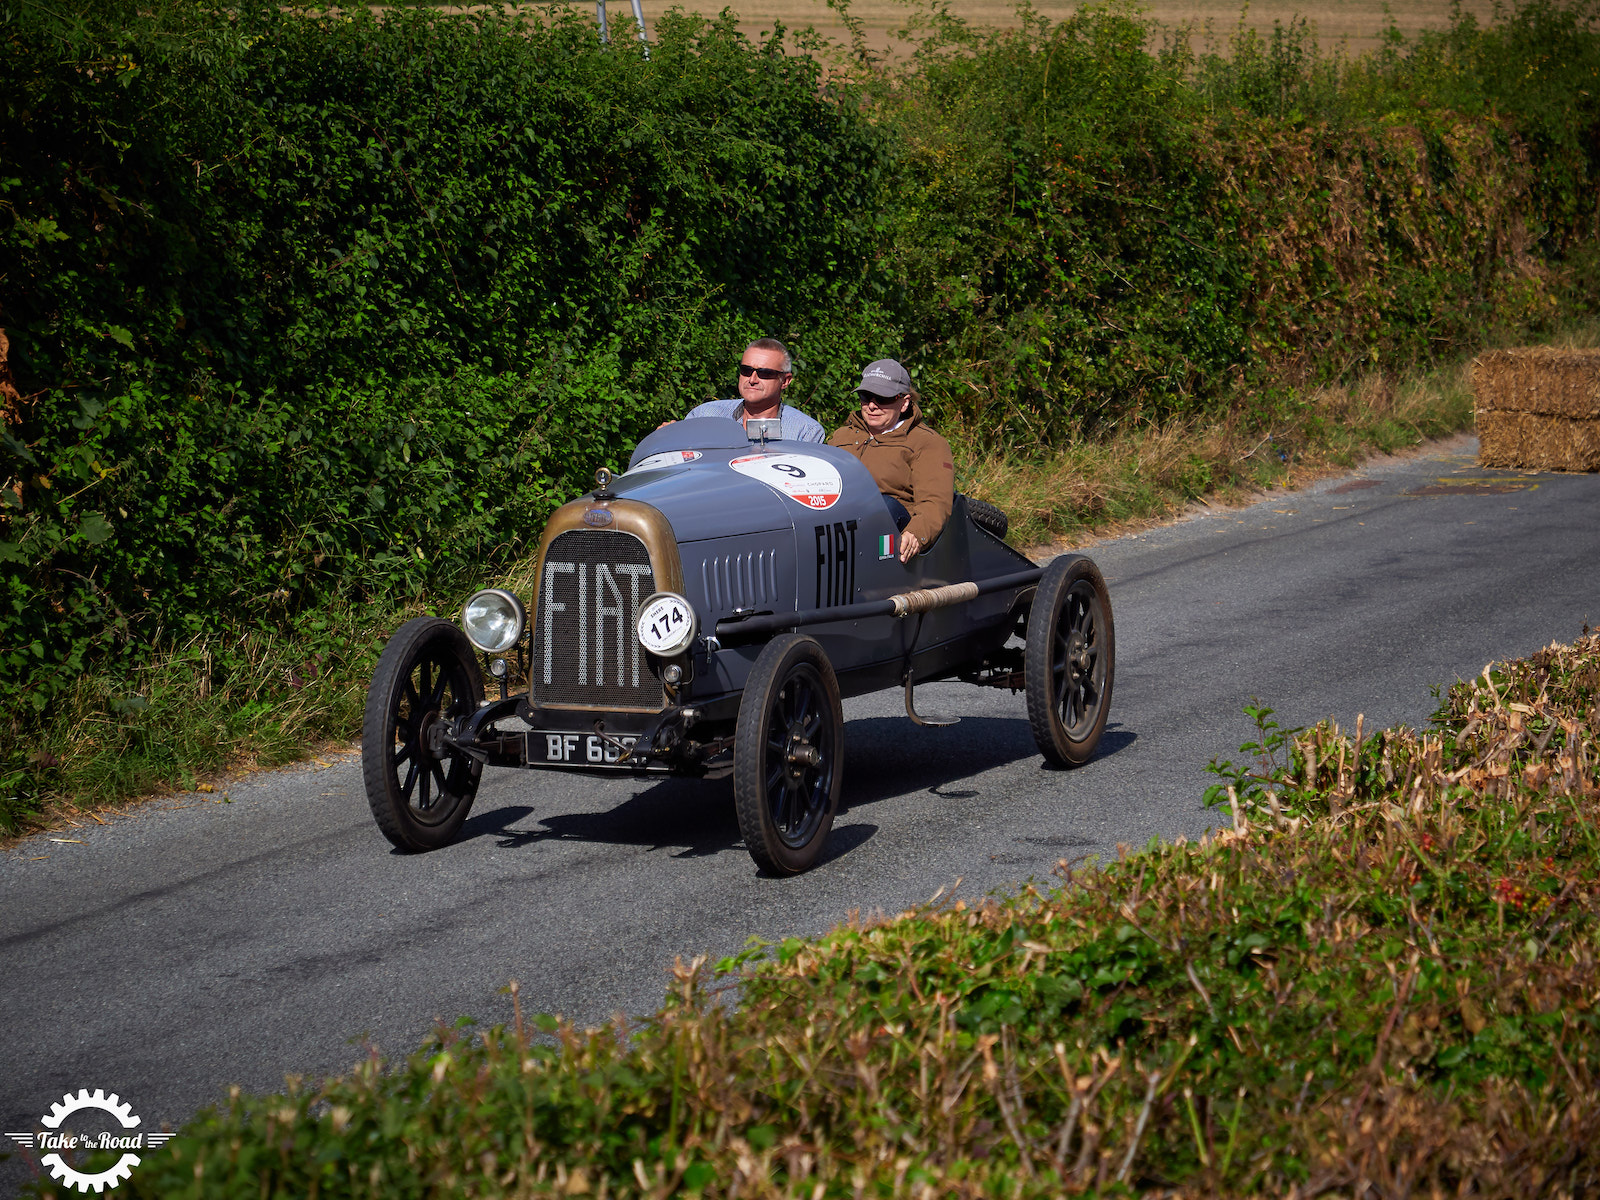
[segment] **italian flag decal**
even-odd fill
[[[878,540],[878,557],[880,561],[896,557],[895,545],[896,535],[882,535]]]

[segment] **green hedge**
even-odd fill
[[[936,23],[911,70],[878,83],[874,93],[903,134],[908,182],[894,237],[898,277],[913,281],[905,321],[915,357],[931,368],[946,408],[995,444],[1059,443],[1108,425],[1218,411],[1239,399],[1238,383],[1342,379],[1373,362],[1393,366],[1475,346],[1497,325],[1513,331],[1548,323],[1562,308],[1595,306],[1600,213],[1600,4],[1530,1],[1487,30],[1461,14],[1452,27],[1358,60],[1318,54],[1302,24],[1264,38],[1245,30],[1221,53],[1198,54],[1180,37],[1152,54],[1149,21],[1116,8],[1086,7],[1059,25],[1035,17],[1018,30],[973,30],[949,19]]]
[[[820,92],[816,63],[740,39],[729,20],[666,19],[648,62],[629,44],[601,51],[587,22],[562,16],[523,26],[493,13],[464,20],[417,12],[316,16],[264,6],[230,14],[172,5],[154,17],[111,9],[104,24],[12,30],[0,66],[8,118],[0,138],[0,252],[11,369],[24,399],[6,414],[9,488],[2,550],[10,611],[0,622],[0,704],[42,707],[89,653],[288,615],[341,589],[387,598],[412,594],[457,561],[478,565],[535,541],[545,510],[662,418],[728,389],[740,340],[774,331],[793,337],[810,364],[828,362],[874,315],[869,253],[884,180],[885,137],[852,108]]]

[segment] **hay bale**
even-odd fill
[[[1600,420],[1587,420],[1533,413],[1481,410],[1477,413],[1480,464],[1489,467],[1585,472],[1600,471]]]
[[[1522,348],[1487,352],[1474,362],[1471,375],[1476,404],[1481,463],[1485,466],[1543,470],[1600,471],[1600,350],[1561,350],[1550,348]]]
[[[1600,419],[1600,350],[1562,350],[1550,348],[1521,348],[1488,352],[1477,359],[1472,368],[1472,383],[1477,410],[1542,414],[1577,419]]]

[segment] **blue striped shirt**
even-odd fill
[[[809,416],[796,408],[780,403],[780,426],[783,440],[790,441],[821,443],[826,440],[826,433],[821,425]],[[739,398],[711,400],[698,405],[687,413],[685,419],[701,417],[722,417],[740,419],[743,401]]]

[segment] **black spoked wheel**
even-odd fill
[[[398,849],[421,852],[448,844],[457,835],[475,796],[482,766],[444,741],[457,718],[475,712],[484,692],[477,659],[463,632],[446,619],[422,617],[407,622],[387,643],[371,683],[365,711],[362,745],[364,785],[377,826]]]
[[[1027,708],[1035,741],[1046,760],[1055,766],[1078,766],[1090,760],[1104,730],[1110,707],[1114,675],[1115,639],[1109,592],[1097,566],[1085,556],[1069,555],[1056,559],[1045,569],[1029,614],[1026,634],[1025,673]]]
[[[757,865],[776,874],[797,874],[812,866],[822,850],[834,820],[842,781],[842,711],[837,678],[823,650],[813,638],[788,633],[770,642],[759,657],[746,684],[739,711],[734,744],[734,792],[740,830]]]

